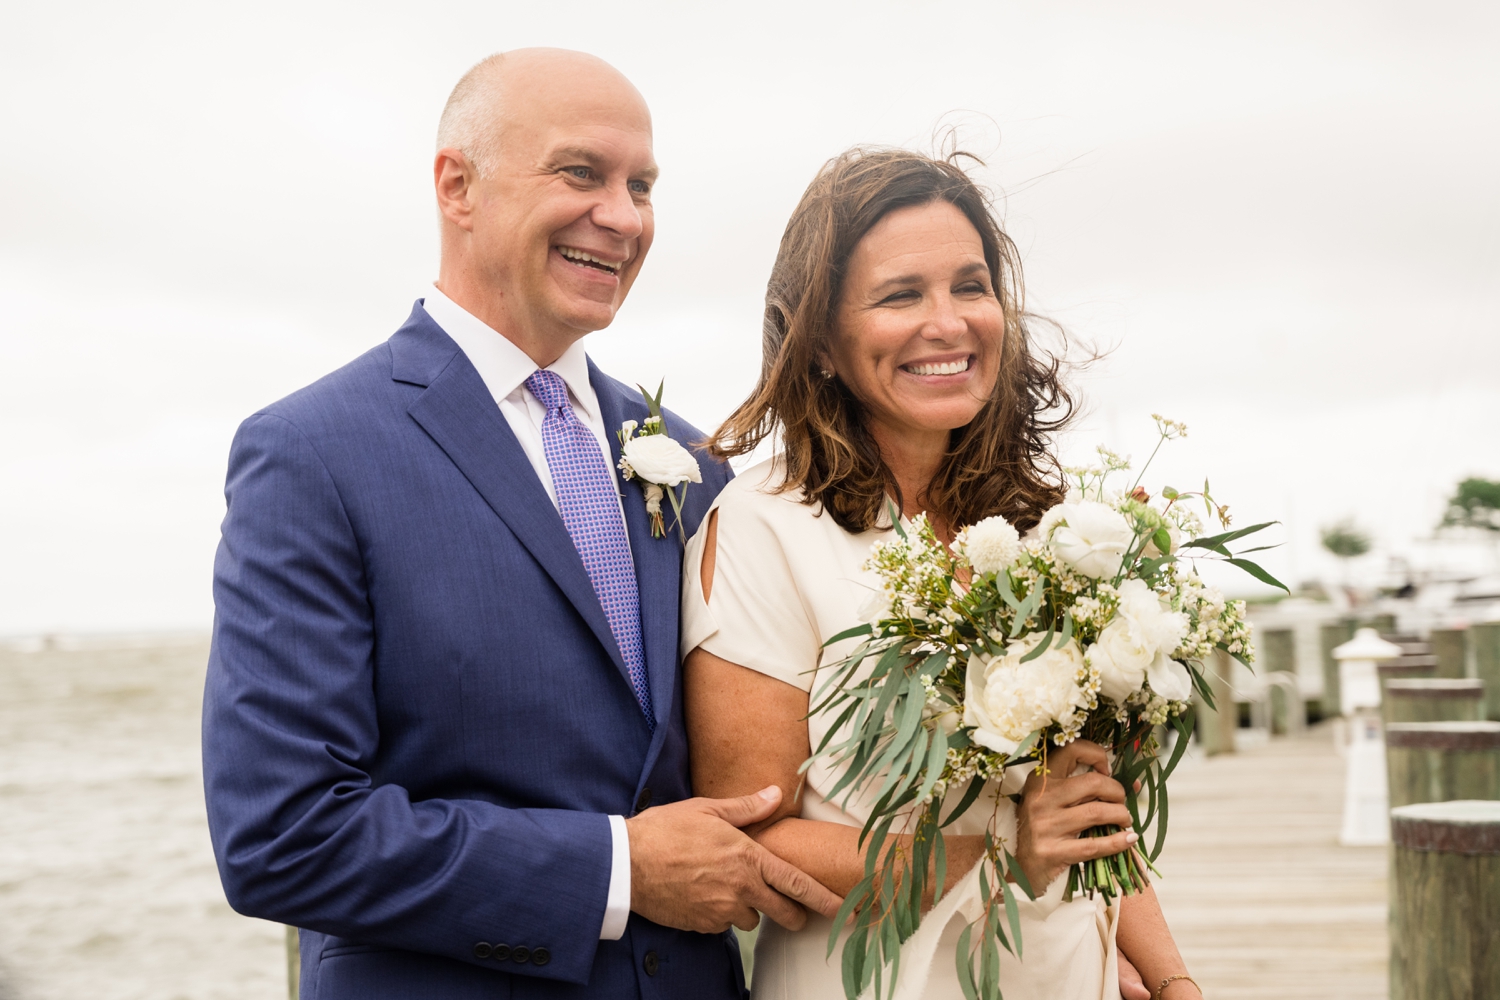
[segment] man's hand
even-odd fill
[[[731,799],[694,798],[649,809],[627,820],[631,862],[631,909],[656,923],[673,928],[704,933],[722,933],[732,925],[748,931],[758,925],[758,910],[792,931],[806,924],[806,908],[832,919],[843,901],[816,881],[756,843],[739,829],[770,817],[780,802],[781,790],[774,785],[758,793]]]
[[[1151,990],[1145,985],[1139,972],[1122,953],[1117,953],[1119,987],[1122,1000],[1152,1000]]]

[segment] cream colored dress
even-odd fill
[[[809,692],[820,682],[819,666],[836,662],[852,648],[847,642],[824,650],[823,640],[856,624],[875,587],[874,576],[860,570],[874,541],[894,535],[890,530],[851,534],[800,500],[800,492],[772,493],[768,485],[780,480],[770,460],[733,479],[717,498],[717,550],[710,602],[704,602],[700,571],[708,518],[688,545],[684,562],[682,653],[698,648]],[[1059,877],[1034,903],[1021,896],[1022,960],[1001,950],[1001,987],[1006,1000],[1119,1000],[1115,939],[1117,908],[1081,896],[1064,903],[1065,878]],[[801,932],[789,932],[768,920],[761,922],[752,983],[755,1000],[836,1000],[843,996],[839,946],[826,958],[830,921],[814,916]],[[976,868],[926,916],[917,934],[903,945],[898,999],[958,1000],[963,996],[956,973],[957,942],[963,927],[983,913]],[[855,798],[846,810],[823,796],[840,774],[821,759],[809,771],[801,809],[802,818],[860,826],[868,816],[868,805]],[[946,832],[981,834],[990,815],[998,815],[997,831],[1014,850],[1015,814],[1012,802],[988,793]],[[825,734],[827,719],[809,719],[810,744],[815,747]],[[1018,791],[1022,777],[1012,769],[1002,793]]]

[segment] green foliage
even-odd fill
[[[1323,547],[1328,551],[1341,559],[1355,558],[1369,552],[1372,543],[1369,535],[1357,527],[1352,520],[1346,519],[1338,523],[1321,529],[1320,536]]]
[[[1500,481],[1472,477],[1461,481],[1457,486],[1454,496],[1450,500],[1439,527],[1454,527],[1475,528],[1500,533]]]

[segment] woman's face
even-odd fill
[[[866,234],[851,255],[826,362],[865,406],[878,431],[915,439],[928,438],[971,423],[990,396],[998,375],[1005,325],[1003,310],[991,281],[979,234],[959,208],[943,200],[891,212]]]

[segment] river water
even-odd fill
[[[99,642],[0,649],[0,1000],[278,1000],[287,996],[282,927],[238,915],[228,907],[220,887],[207,834],[198,746],[200,703],[208,643],[197,638],[140,642]]]

